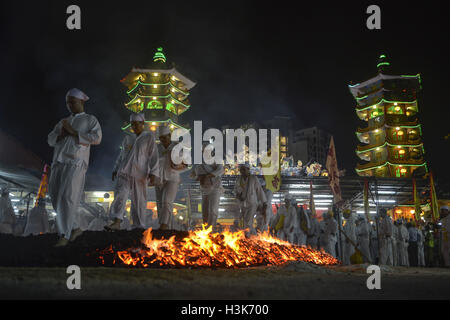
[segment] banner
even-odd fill
[[[436,222],[439,218],[439,206],[437,200],[434,184],[434,181],[432,172],[430,172],[430,189],[431,205],[432,217],[434,222]]]
[[[45,198],[48,191],[48,169],[49,167],[46,163],[44,166],[43,173],[41,179],[40,185],[38,191],[38,193],[35,204],[35,208],[38,204],[38,200],[42,198],[42,199]]]
[[[278,157],[279,161],[278,170],[276,174],[274,175],[268,175],[264,174],[264,168],[266,167],[270,167],[270,163],[266,165],[262,165],[262,169],[264,176],[265,181],[266,183],[266,187],[267,189],[273,191],[271,192],[275,192],[279,191],[281,184],[281,172],[280,145],[280,141],[278,141]],[[267,153],[267,157],[271,158],[271,148]]]
[[[421,208],[420,203],[420,199],[418,195],[416,179],[414,177],[412,181],[413,183],[413,195],[415,211],[414,217],[415,217],[416,222],[418,222],[420,218]]]
[[[342,202],[342,198],[340,186],[339,181],[339,172],[337,164],[334,141],[333,136],[331,136],[329,148],[327,156],[326,164],[326,168],[328,172],[328,181],[332,192],[334,196],[334,204],[338,204]]]

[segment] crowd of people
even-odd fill
[[[450,217],[447,206],[441,206],[440,221],[419,224],[412,220],[401,218],[394,221],[387,213],[385,209],[380,209],[380,215],[370,222],[363,215],[355,216],[348,209],[343,212],[342,227],[337,220],[337,216],[330,211],[323,213],[320,223],[310,210],[305,210],[302,205],[298,206],[290,196],[286,194],[284,204],[277,208],[277,212],[271,219],[268,230],[272,235],[296,245],[304,245],[323,250],[338,258],[344,264],[370,263],[396,266],[435,267],[450,266],[449,255],[450,244],[448,235],[450,228]]]

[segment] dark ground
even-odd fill
[[[367,265],[339,266],[322,267],[302,262],[289,263],[283,266],[257,267],[242,269],[171,269],[112,267],[103,267],[98,264],[98,254],[93,248],[106,248],[113,244],[115,249],[125,249],[139,244],[142,230],[111,232],[86,232],[75,242],[64,248],[52,248],[57,238],[54,234],[39,236],[39,240],[32,236],[24,238],[0,235],[0,299],[239,299],[413,299],[450,299],[450,269],[425,268],[381,267],[381,290],[367,290],[366,281],[369,276],[366,272]],[[66,267],[72,264],[81,265],[81,290],[68,290],[66,284],[67,278]],[[170,231],[159,232],[155,231],[154,236],[168,238]],[[88,257],[85,252],[92,252]]]

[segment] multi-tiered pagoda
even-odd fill
[[[120,81],[128,88],[127,93],[130,99],[125,105],[128,110],[135,113],[142,112],[145,114],[147,129],[152,131],[159,135],[158,131],[160,126],[168,126],[172,129],[179,128],[184,128],[178,123],[179,116],[190,108],[189,95],[189,90],[193,88],[196,84],[167,63],[167,60],[162,48],[157,48],[153,58],[153,62],[150,68],[133,68],[129,74]],[[128,122],[122,129],[127,131],[131,130]]]
[[[377,64],[378,75],[362,83],[348,86],[356,101],[356,113],[359,118],[367,123],[366,127],[357,129],[356,134],[362,145],[358,145],[356,153],[364,162],[357,165],[356,172],[361,176],[394,177],[410,177],[415,170],[421,167],[426,173],[427,167],[424,158],[424,151],[421,126],[418,120],[418,114],[417,93],[421,88],[420,74],[414,75],[393,75],[389,73],[390,65],[385,55],[381,55]]]

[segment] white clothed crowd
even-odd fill
[[[112,230],[138,228],[174,228],[173,207],[180,182],[180,174],[187,170],[187,165],[174,163],[171,156],[177,143],[170,141],[171,131],[167,126],[160,126],[159,136],[161,143],[157,145],[154,133],[143,130],[145,119],[143,113],[131,114],[130,122],[139,124],[143,128],[136,133],[127,134],[121,145],[121,150],[114,164],[113,177],[115,181],[114,198],[108,214],[102,207],[95,208],[84,203],[82,199],[91,146],[100,144],[102,140],[102,129],[96,117],[84,112],[84,103],[90,99],[80,89],[73,88],[66,93],[66,104],[71,114],[58,122],[48,136],[48,144],[54,149],[49,182],[49,195],[56,214],[56,230],[60,236],[61,246],[73,240],[85,230],[99,231],[106,229]],[[286,195],[284,204],[279,206],[276,215],[272,214],[272,192],[254,175],[250,174],[250,165],[240,165],[241,175],[237,177],[233,192],[238,202],[243,226],[250,235],[271,230],[278,238],[299,245],[322,249],[336,257],[338,240],[338,223],[330,212],[325,213],[320,223],[310,210],[306,211],[302,206],[298,207],[290,196]],[[413,257],[419,266],[425,265],[424,252],[424,233],[411,225],[408,229],[404,220],[400,219],[394,222],[383,210],[377,223],[379,233],[363,218],[356,219],[350,214],[344,216],[340,246],[342,250],[341,261],[348,265],[357,246],[365,263],[379,260],[380,264],[408,266]],[[224,191],[221,183],[224,167],[219,164],[210,164],[205,158],[205,163],[192,166],[189,177],[200,182],[203,222],[216,229],[220,199]],[[38,204],[29,211],[23,235],[36,235],[51,232],[44,199],[39,199]],[[4,188],[0,194],[0,233],[14,233],[15,216],[8,189]],[[149,185],[155,186],[158,220],[152,220],[153,212],[147,209],[147,189]],[[445,264],[449,265],[449,216],[441,220],[444,238],[443,247]],[[130,220],[126,216],[126,201],[131,198]],[[209,143],[204,143],[202,152],[208,157]],[[256,230],[253,224],[256,217]],[[114,220],[113,224],[108,224],[110,220]]]

